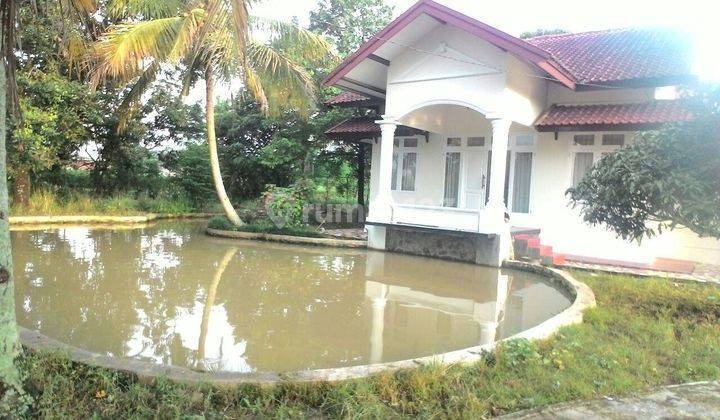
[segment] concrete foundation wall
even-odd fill
[[[379,238],[374,240],[370,237],[384,233],[384,243],[386,251],[396,252],[465,262],[494,267],[499,267],[507,256],[507,252],[503,252],[504,241],[497,235],[484,235],[475,233],[457,232],[447,232],[407,227],[388,227],[382,228],[382,233],[377,227],[369,233],[369,242],[377,243]]]

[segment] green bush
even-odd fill
[[[321,233],[309,227],[304,226],[296,227],[278,227],[271,223],[265,221],[251,224],[247,224],[239,227],[234,225],[224,216],[215,216],[208,221],[208,228],[219,230],[269,234],[319,238],[324,237]]]
[[[300,179],[289,187],[280,187],[273,185],[268,185],[263,195],[268,218],[277,226],[281,228],[288,227],[292,228],[301,226],[307,222],[303,220],[303,207],[309,203],[311,195],[314,189],[312,181]]]
[[[234,231],[238,228],[230,222],[225,216],[213,216],[208,222],[208,227],[211,229],[221,230]]]

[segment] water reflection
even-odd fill
[[[279,371],[345,366],[399,360],[493,342],[536,325],[569,305],[569,299],[529,274],[394,254],[322,248],[308,248],[256,242],[240,243],[209,238],[203,235],[201,222],[164,223],[135,230],[110,230],[76,227],[42,231],[12,232],[17,282],[18,321],[24,326],[92,351],[202,369],[243,372],[272,370]]]

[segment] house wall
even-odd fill
[[[619,89],[579,91],[573,91],[558,83],[548,83],[547,105],[558,104],[587,104],[610,103],[637,102],[645,102],[655,99],[655,88]]]
[[[485,150],[489,150],[492,128],[485,116],[498,116],[514,121],[510,137],[511,190],[515,152],[521,151],[512,143],[516,134],[531,133],[536,137],[535,146],[521,150],[533,153],[529,214],[511,214],[511,224],[515,226],[541,229],[542,242],[563,253],[630,262],[652,263],[655,258],[668,258],[720,264],[720,242],[713,239],[701,239],[687,230],[676,230],[638,244],[617,239],[614,234],[603,227],[584,224],[578,211],[570,208],[564,192],[571,186],[574,154],[572,139],[573,133],[560,133],[557,141],[552,133],[538,133],[532,127],[537,118],[552,104],[578,104],[640,102],[654,99],[655,88],[572,91],[558,83],[548,82],[537,69],[490,44],[449,25],[443,25],[430,32],[411,48],[393,59],[389,68],[385,114],[398,119],[403,124],[430,132],[429,138],[419,137],[415,191],[392,191],[394,203],[442,207],[446,142],[447,137],[485,136],[486,140]],[[377,196],[379,167],[371,165],[370,198],[372,204]],[[372,162],[379,162],[379,143],[372,143]],[[385,230],[382,228],[382,244],[384,249]],[[454,217],[450,213],[438,217]]]
[[[530,214],[512,214],[512,222],[514,226],[535,227],[542,229],[541,238],[543,242],[553,246],[556,251],[564,253],[623,261],[651,263],[657,258],[679,259],[720,265],[720,241],[713,239],[702,239],[685,228],[666,233],[658,237],[644,240],[642,244],[632,243],[616,238],[615,234],[601,226],[589,226],[582,221],[579,210],[570,208],[564,193],[572,184],[572,170],[576,148],[572,145],[574,133],[560,133],[558,140],[554,140],[554,133],[538,133],[538,147],[534,157],[531,192]],[[626,138],[632,138],[633,133],[626,133]]]
[[[582,221],[579,211],[569,207],[565,192],[572,185],[572,172],[575,149],[572,143],[574,133],[560,133],[556,141],[553,133],[539,133],[530,128],[515,124],[511,130],[511,150],[515,153],[518,149],[512,146],[512,140],[518,134],[532,132],[536,137],[536,146],[532,148],[533,162],[530,196],[530,210],[528,214],[511,213],[512,226],[540,229],[543,243],[553,246],[557,252],[575,255],[638,263],[651,263],[657,258],[669,258],[715,264],[720,264],[720,241],[708,238],[702,239],[686,229],[679,229],[644,241],[640,244],[617,239],[614,233],[601,226],[589,226]],[[444,157],[446,137],[491,136],[489,127],[482,133],[482,124],[467,124],[463,127],[454,127],[445,131],[449,134],[431,134],[427,143],[423,137],[418,144],[416,191],[392,191],[394,203],[436,206],[441,206],[444,186]],[[371,165],[371,201],[376,196],[378,171],[377,165]],[[373,144],[372,161],[379,162],[379,144]],[[629,140],[634,133],[625,133]],[[475,119],[483,119],[479,114],[475,114]],[[513,159],[509,163],[512,169]]]
[[[430,32],[411,48],[392,60],[388,73],[387,96],[385,114],[401,119],[414,110],[437,103],[452,103],[469,107],[485,115],[497,114],[526,125],[531,125],[544,109],[547,90],[543,79],[526,77],[537,72],[513,56],[492,45],[450,25],[443,25]]]

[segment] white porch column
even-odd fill
[[[381,298],[372,298],[372,320],[370,342],[371,342],[370,361],[371,365],[382,362],[383,350],[383,337],[385,320],[384,318],[387,299],[383,297]]]
[[[383,119],[375,122],[380,125],[382,135],[380,143],[380,157],[378,182],[379,180],[378,193],[374,201],[370,206],[370,213],[368,218],[374,222],[379,222],[390,223],[392,218],[392,199],[391,190],[394,138],[396,129],[398,122],[393,118],[383,114]]]
[[[507,156],[509,133],[510,126],[512,122],[509,119],[488,117],[491,121],[493,129],[492,140],[492,157],[489,190],[489,197],[486,208],[486,217],[490,217],[494,226],[495,223],[504,224],[504,215],[506,208],[504,200],[504,191],[506,168],[508,163]]]

